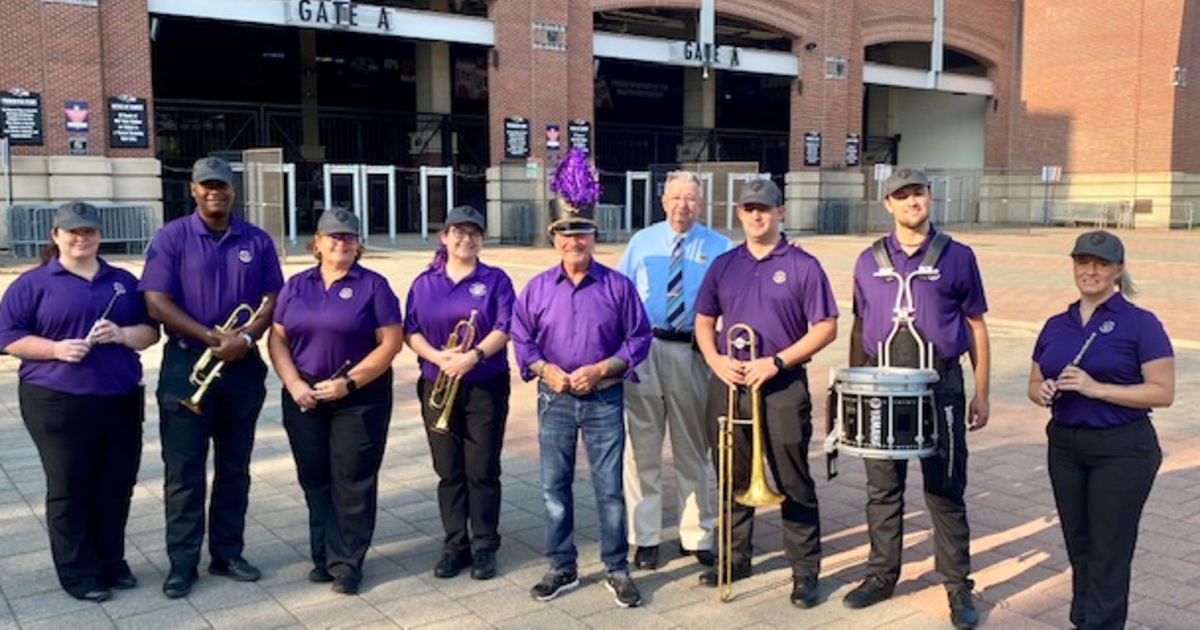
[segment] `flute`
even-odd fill
[[[350,360],[346,360],[327,380],[332,381],[345,376],[354,363]],[[309,408],[303,407],[299,407],[301,412],[307,412]]]
[[[1087,350],[1097,336],[1097,332],[1092,332],[1079,351],[1069,363],[1066,367],[1078,366]],[[1047,406],[1051,405],[1061,397],[1062,393],[1061,391],[1056,390]]]

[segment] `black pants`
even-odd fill
[[[1079,630],[1119,630],[1125,627],[1132,563],[1141,515],[1162,459],[1162,454],[1155,431],[1148,418],[1117,427],[1101,429],[1071,428],[1052,422],[1047,426],[1049,472],[1072,570],[1073,596],[1069,619]]]
[[[204,537],[207,459],[210,442],[214,453],[212,492],[208,513],[209,552],[213,558],[226,559],[241,556],[244,548],[244,529],[250,481],[249,466],[257,420],[264,401],[266,367],[257,351],[253,350],[241,360],[226,364],[202,400],[202,415],[196,415],[179,404],[197,389],[187,381],[189,375],[200,354],[169,342],[165,347],[157,394],[160,411],[162,455],[165,466],[166,544],[171,566],[197,566]]]
[[[362,565],[373,536],[376,522],[379,471],[384,453],[392,408],[392,371],[388,371],[343,399],[319,404],[314,408],[302,413],[286,389],[282,390],[283,423],[290,442],[300,484],[309,510],[310,548],[314,566],[327,568],[332,575],[361,574]]]
[[[951,591],[963,587],[972,588],[969,544],[970,534],[964,497],[967,480],[967,447],[965,433],[965,399],[962,367],[955,362],[940,371],[940,381],[933,386],[942,446],[934,455],[921,459],[925,498],[934,526],[935,567],[946,579],[946,588]],[[866,511],[871,547],[867,569],[886,583],[895,584],[899,579],[902,560],[904,497],[908,466],[908,460],[864,459],[867,476],[868,503]],[[945,421],[947,406],[952,416],[949,428]]]
[[[511,384],[509,374],[505,373],[477,383],[461,382],[449,418],[449,432],[442,434],[431,430],[441,412],[429,407],[428,400],[433,384],[425,379],[418,380],[418,392],[434,468],[439,477],[438,501],[445,534],[444,551],[454,553],[470,550],[496,550],[500,545],[498,526],[501,504],[501,455],[508,413]]]
[[[111,584],[113,578],[128,571],[124,558],[124,537],[132,493],[140,463],[144,414],[144,390],[140,386],[129,394],[117,396],[79,396],[58,392],[21,381],[18,391],[21,414],[38,451],[46,477],[46,518],[53,560],[61,586],[69,593],[78,597],[91,590]]]
[[[786,497],[781,509],[784,549],[795,578],[819,575],[821,551],[818,502],[807,459],[809,443],[812,435],[811,403],[805,370],[791,369],[783,372],[766,383],[760,391],[763,449],[773,475],[775,489]],[[721,528],[731,527],[732,547],[728,555],[734,563],[748,562],[752,554],[752,540],[755,509],[734,502],[730,508],[732,523],[721,522]],[[718,417],[727,414],[729,387],[714,374],[709,381],[706,412],[715,466],[719,469]],[[752,427],[738,424],[734,429],[733,454],[733,486],[735,493],[747,488],[750,480]],[[751,419],[750,392],[741,387],[736,413],[739,418]]]

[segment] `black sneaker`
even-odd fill
[[[798,577],[794,578],[794,587],[790,599],[791,603],[796,606],[803,609],[807,609],[816,605],[818,594],[818,580],[815,576]]]
[[[894,584],[888,582],[874,574],[869,574],[860,585],[844,596],[843,601],[844,606],[851,609],[860,609],[869,607],[889,599],[892,595],[894,590]]]
[[[679,551],[680,555],[686,557],[690,556],[695,557],[698,563],[706,567],[712,567],[715,563],[715,555],[712,550],[706,549],[692,550],[684,548],[680,542]]]
[[[618,605],[623,608],[639,607],[642,602],[640,592],[629,575],[625,574],[608,576],[605,583],[607,589],[615,596],[615,600]]]
[[[977,627],[979,616],[974,604],[971,589],[964,586],[956,589],[947,594],[951,611],[951,623],[958,630],[972,630]]]
[[[541,581],[531,589],[531,596],[540,601],[550,601],[558,596],[579,586],[578,572],[573,566],[561,569],[552,569],[546,572]]]

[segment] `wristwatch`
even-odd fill
[[[345,381],[346,387],[348,393],[354,393],[358,388],[357,383],[348,374],[343,376],[343,380]]]
[[[253,347],[255,343],[253,336],[246,332],[242,332],[240,336],[246,343],[248,348]]]
[[[473,351],[477,358],[480,363],[486,359],[486,355],[484,351],[479,347],[474,347]]]
[[[774,355],[772,359],[774,365],[778,371],[782,372],[786,367],[785,363],[779,355]]]

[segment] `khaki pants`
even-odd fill
[[[624,489],[627,505],[630,543],[641,547],[661,544],[662,518],[662,468],[664,435],[669,431],[675,472],[680,543],[687,550],[706,550],[712,548],[712,512],[709,504],[708,443],[704,414],[706,385],[710,372],[699,353],[688,343],[654,339],[648,357],[636,370],[639,382],[627,381],[625,392],[627,431],[624,467]]]

